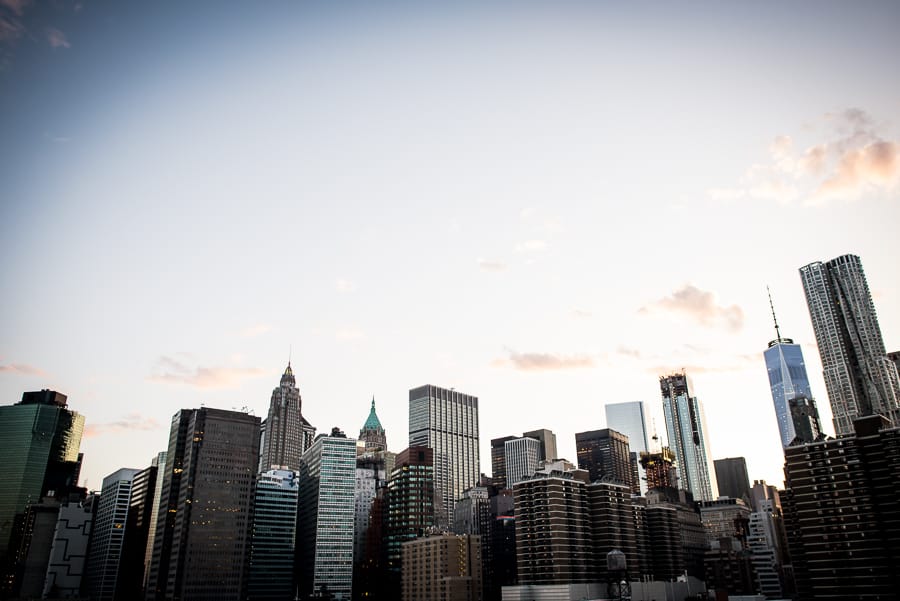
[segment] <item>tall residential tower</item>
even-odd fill
[[[887,356],[875,309],[860,258],[848,253],[825,263],[814,262],[799,269],[821,359],[825,384],[832,410],[836,435],[841,436],[854,434],[853,421],[858,417],[876,414],[884,416],[895,426],[900,426],[900,384],[896,366]]]
[[[707,438],[705,421],[700,403],[697,397],[690,395],[688,377],[683,373],[660,377],[660,384],[664,413],[670,447],[675,451],[680,475],[680,486],[691,492],[697,501],[713,501],[718,495],[718,488],[712,468],[712,461]]]

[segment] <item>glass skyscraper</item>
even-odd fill
[[[699,400],[695,397],[690,396],[688,380],[686,374],[675,374],[659,378],[664,412],[670,448],[674,450],[677,460],[680,478],[679,487],[691,491],[696,501],[713,501],[718,495],[718,488],[712,468],[712,462],[706,432],[705,420]]]
[[[779,337],[775,340],[771,341],[764,354],[773,401],[781,439],[782,446],[786,447],[796,438],[797,434],[790,407],[790,401],[799,397],[812,400],[812,395],[801,347],[788,338]]]
[[[297,549],[299,572],[299,593],[301,598],[311,595],[325,596],[326,591],[336,601],[350,600],[352,592],[355,501],[356,447],[358,442],[334,427],[330,435],[319,435],[302,457],[299,481],[297,532]]]
[[[478,484],[480,472],[479,453],[478,445],[479,441],[478,403],[477,397],[431,385],[426,385],[409,391],[409,446],[425,446],[433,449],[436,494],[442,503],[438,517],[438,525],[448,527],[457,500],[461,498],[465,490]]]
[[[248,597],[251,601],[292,599],[295,595],[294,580],[294,556],[298,495],[298,480],[295,472],[288,470],[270,470],[259,475],[256,489],[250,557]]]
[[[607,427],[628,436],[632,464],[638,468],[638,484],[641,492],[646,492],[647,488],[645,473],[639,463],[640,453],[649,451],[646,414],[643,401],[628,402],[607,404],[605,408]]]
[[[824,263],[814,262],[799,269],[823,368],[823,374],[833,415],[835,431],[838,436],[854,434],[853,421],[858,417],[873,414],[883,415],[895,426],[900,425],[900,383],[896,366],[887,356],[873,301],[859,256],[847,254]]]

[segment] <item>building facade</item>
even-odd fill
[[[669,443],[676,455],[680,479],[680,486],[692,493],[696,500],[713,500],[719,495],[712,467],[712,463],[704,415],[698,397],[690,395],[689,380],[684,373],[660,377],[660,384],[664,414]]]
[[[161,498],[166,518],[158,519],[149,579],[145,598],[149,600],[240,601],[246,593],[251,524],[259,446],[260,418],[245,413],[209,408],[180,410],[172,419]]]
[[[455,504],[465,490],[478,484],[480,476],[478,398],[452,389],[444,389],[429,384],[409,391],[409,446],[429,446],[433,451],[435,488],[442,505],[437,510],[438,524],[445,528],[449,527]]]
[[[745,457],[734,457],[714,460],[714,466],[717,482],[719,495],[737,499],[742,499],[746,504],[750,504],[750,484]]]
[[[123,468],[104,478],[93,527],[88,564],[88,589],[92,598],[101,601],[112,601],[123,597],[118,591],[120,566],[123,560],[123,543],[125,538],[132,484],[133,479],[140,470],[127,468]]]
[[[293,598],[295,593],[294,572],[296,525],[298,506],[298,478],[295,472],[288,470],[270,470],[259,475],[256,485],[256,491],[251,541],[248,586],[248,600],[253,601],[275,601]]]
[[[536,471],[541,460],[541,444],[539,440],[527,436],[506,441],[504,445],[505,449],[505,459],[507,486],[512,487],[518,482]]]
[[[800,397],[813,400],[801,347],[788,338],[782,338],[779,331],[779,336],[769,343],[764,355],[781,442],[783,447],[789,446],[798,435],[791,410],[790,401]]]
[[[375,400],[373,396],[369,415],[360,431],[359,440],[364,443],[364,451],[369,452],[378,450],[387,451],[386,433],[376,413],[375,406]]]
[[[854,434],[853,423],[857,417],[875,413],[886,417],[894,425],[900,426],[900,385],[896,366],[887,356],[874,305],[860,258],[848,253],[825,263],[814,262],[799,269],[823,368],[823,374],[834,420],[835,433],[839,436]]]
[[[477,535],[459,534],[444,534],[415,539],[402,544],[402,601],[482,601],[482,574],[481,537]]]
[[[356,458],[356,440],[348,437],[337,428],[333,428],[330,435],[319,435],[302,457],[300,476],[297,529],[297,552],[299,571],[299,592],[301,596],[330,594],[335,601],[349,601],[352,595]]]
[[[540,450],[539,461],[552,461],[558,458],[556,435],[550,429],[538,429],[522,433],[524,437],[532,438],[540,442]]]
[[[632,489],[640,486],[634,480],[636,476],[632,466],[628,436],[609,428],[598,430],[576,433],[575,437],[578,467],[588,471],[591,481],[604,478],[625,484]]]
[[[636,480],[640,489],[634,489],[635,494],[640,494],[647,491],[646,480],[646,475],[640,465],[640,453],[650,451],[649,444],[646,413],[643,401],[628,402],[607,404],[605,408],[607,427],[628,436],[632,471],[637,471]]]
[[[311,443],[314,432],[302,415],[302,400],[290,362],[282,375],[278,388],[274,389],[271,396],[269,409],[265,423],[260,459],[259,471],[281,468],[298,471],[302,454]]]
[[[519,438],[515,436],[506,436],[491,440],[491,464],[492,472],[491,476],[493,485],[500,489],[508,488],[505,448],[505,442]]]

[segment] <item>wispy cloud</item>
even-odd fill
[[[189,366],[169,356],[160,356],[157,360],[153,373],[147,379],[151,381],[172,384],[182,384],[200,388],[230,388],[238,385],[242,380],[261,376],[266,374],[265,370],[256,368],[234,367],[215,367]]]
[[[643,354],[637,349],[621,345],[616,348],[616,353],[622,356],[638,359],[642,358]]]
[[[0,6],[6,9],[19,18],[24,15],[25,7],[30,4],[30,0],[0,0]]]
[[[273,329],[271,324],[260,323],[244,328],[241,333],[245,337],[255,337],[269,332]]]
[[[686,316],[692,321],[703,326],[712,327],[724,326],[733,331],[740,330],[743,325],[744,317],[743,310],[736,304],[727,306],[719,305],[713,292],[702,290],[693,285],[687,284],[670,295],[653,302],[639,309],[639,313],[651,314],[656,313],[667,313]]]
[[[46,31],[46,37],[48,42],[52,48],[69,48],[72,46],[64,33],[58,29],[54,28],[48,28]]]
[[[548,243],[544,240],[538,239],[531,239],[518,244],[514,247],[516,252],[530,252],[543,251],[548,247]]]
[[[361,330],[353,327],[346,326],[338,329],[335,335],[337,340],[344,341],[360,340],[366,337],[365,333]]]
[[[569,355],[529,352],[524,353],[508,350],[508,357],[494,360],[490,364],[495,367],[510,367],[523,371],[547,371],[586,368],[591,368],[595,366],[595,361],[591,356],[583,354]]]
[[[769,161],[751,165],[739,179],[736,186],[711,188],[706,191],[710,199],[717,202],[732,202],[744,199],[770,199],[785,203],[803,199],[809,204],[818,204],[831,199],[854,200],[868,193],[894,189],[900,182],[900,141],[885,139],[879,132],[874,119],[862,109],[850,108],[838,112],[826,114],[822,117],[824,137],[807,146],[798,148],[794,138],[788,135],[777,135],[769,145]]]
[[[351,281],[344,278],[338,278],[335,282],[335,286],[336,290],[340,292],[347,293],[356,291],[356,285]]]
[[[159,429],[160,425],[154,418],[145,416],[137,412],[133,412],[116,421],[96,424],[86,424],[84,431],[84,437],[91,438],[107,434],[115,434],[126,433],[134,431],[146,431]]]
[[[478,258],[477,263],[481,270],[486,271],[493,272],[497,272],[504,271],[508,268],[507,264],[501,261]]]
[[[0,373],[4,373],[16,375],[32,375],[45,377],[48,376],[47,372],[39,368],[25,364],[14,364],[0,365]]]
[[[574,308],[571,313],[574,317],[582,319],[587,319],[592,317],[593,313],[588,310],[578,308]]]

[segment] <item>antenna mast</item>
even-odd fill
[[[780,330],[775,312],[770,290],[768,284],[766,287],[773,319],[776,333],[776,340],[780,342],[783,340],[780,334]]]

